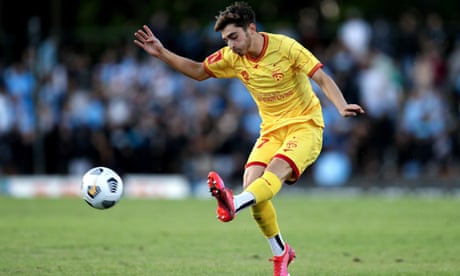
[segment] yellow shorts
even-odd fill
[[[267,166],[273,158],[280,158],[286,161],[291,167],[293,171],[293,177],[285,182],[291,184],[295,183],[308,166],[310,166],[318,157],[322,148],[323,138],[323,128],[308,122],[288,125],[263,135],[259,137],[255,143],[246,163],[246,168],[254,165]]]

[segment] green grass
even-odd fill
[[[267,243],[250,217],[248,210],[243,211],[234,222],[226,224],[216,221],[214,213],[215,202],[209,200],[192,199],[176,201],[158,200],[134,200],[125,198],[112,209],[100,211],[91,208],[79,199],[16,199],[0,196],[0,275],[231,275],[272,275],[272,264],[267,261],[271,254]],[[297,259],[290,267],[291,275],[460,275],[460,199],[452,197],[441,198],[358,196],[353,197],[296,195],[292,196],[281,194],[275,201],[284,238],[297,250]]]

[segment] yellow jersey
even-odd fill
[[[295,40],[284,35],[261,32],[264,38],[264,45],[261,54],[256,58],[246,55],[241,56],[233,52],[228,46],[224,47],[207,57],[204,62],[204,67],[210,76],[217,78],[239,78],[252,96],[257,106],[262,121],[260,133],[264,134],[287,125],[302,122],[311,121],[319,127],[324,127],[324,123],[319,99],[313,92],[309,79],[322,65],[316,57],[308,50]]]

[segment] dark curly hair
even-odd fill
[[[250,23],[256,23],[255,13],[249,5],[245,2],[236,2],[231,5],[226,7],[225,10],[219,12],[219,14],[216,18],[216,22],[214,28],[216,32],[222,31],[227,25],[231,24],[235,24],[235,26],[246,29]]]

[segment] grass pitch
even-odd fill
[[[250,217],[250,210],[245,210],[232,222],[225,224],[215,220],[215,204],[214,200],[192,199],[175,201],[159,200],[136,200],[125,198],[110,210],[94,210],[80,199],[17,199],[0,197],[0,275],[231,275],[272,275],[272,264],[267,261],[271,254],[267,243]],[[297,258],[290,268],[290,275],[460,275],[460,199],[453,197],[408,197],[354,196],[350,197],[299,195],[293,196],[280,194],[274,201],[278,211],[278,215],[284,238],[296,249]]]

